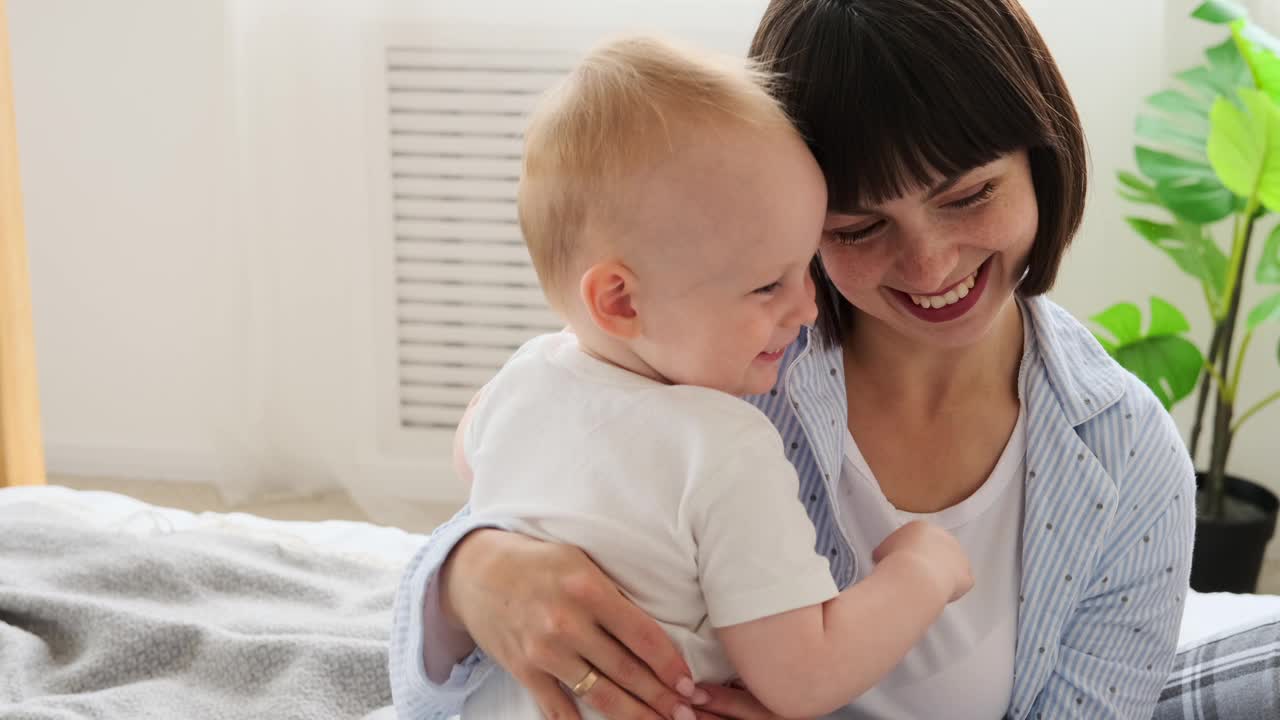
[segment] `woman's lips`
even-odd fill
[[[904,307],[915,316],[929,322],[938,323],[947,322],[961,317],[974,307],[980,299],[987,284],[991,262],[989,258],[970,276],[943,293],[929,296],[916,296],[894,289],[893,293]]]

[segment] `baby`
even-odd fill
[[[783,353],[816,316],[810,265],[821,237],[826,201],[825,180],[805,144],[769,93],[767,79],[735,60],[687,51],[647,37],[628,37],[597,47],[538,108],[527,131],[518,199],[520,223],[544,293],[572,331],[537,338],[524,345],[488,385],[460,427],[457,450],[473,475],[471,510],[536,538],[582,547],[637,605],[659,622],[682,651],[698,682],[738,679],[771,711],[787,717],[824,715],[848,703],[892,669],[944,609],[972,585],[967,560],[950,534],[920,522],[905,525],[878,547],[873,574],[842,592],[835,586],[826,559],[815,552],[815,529],[798,499],[798,478],[769,419],[739,396],[766,392],[776,384]],[[493,672],[465,705],[464,718],[540,718],[538,706],[511,676]],[[563,683],[580,694],[596,677],[587,663]],[[584,718],[599,716],[580,703]]]

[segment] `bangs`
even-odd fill
[[[837,211],[874,206],[988,163],[1011,151],[1054,145],[1050,108],[1037,87],[1026,87],[1028,71],[1014,56],[1000,51],[1000,44],[962,32],[959,28],[983,24],[958,15],[963,11],[938,5],[902,23],[898,18],[904,10],[871,1],[841,4],[824,23],[816,23],[779,56],[787,71],[783,102],[791,110],[827,180],[830,208]]]

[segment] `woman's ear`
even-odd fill
[[[609,336],[624,340],[632,340],[640,334],[640,323],[633,299],[637,284],[636,276],[620,262],[612,260],[594,264],[581,276],[580,287],[581,299],[593,323]]]

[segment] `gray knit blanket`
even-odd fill
[[[359,718],[390,702],[386,656],[391,607],[399,569],[248,534],[201,530],[139,535],[88,528],[74,516],[31,505],[0,506],[0,720],[128,719],[199,720],[208,718],[317,719]]]

